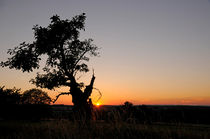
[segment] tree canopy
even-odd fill
[[[86,86],[83,92],[80,87],[84,87],[84,83],[78,83],[75,78],[78,73],[84,72],[88,72],[89,70],[87,63],[91,56],[98,56],[99,54],[97,46],[92,43],[93,39],[80,40],[80,31],[85,31],[85,25],[84,27],[86,17],[85,13],[73,17],[70,21],[69,19],[63,20],[57,15],[55,15],[50,18],[51,22],[47,27],[43,27],[38,25],[33,26],[34,36],[35,40],[31,43],[24,42],[19,45],[13,49],[9,49],[8,54],[12,56],[6,61],[1,63],[1,67],[8,67],[11,69],[15,69],[20,70],[24,72],[31,72],[35,69],[40,68],[40,62],[42,55],[46,55],[47,57],[44,68],[42,69],[44,73],[37,73],[37,76],[30,81],[38,87],[52,89],[63,86],[67,86],[70,87],[70,91],[61,93],[56,97],[55,102],[60,95],[71,94],[72,96],[72,102],[78,107],[85,107],[89,104],[87,101],[92,92],[94,82],[95,78],[94,73],[89,85]]]
[[[93,39],[86,39],[82,41],[79,40],[80,32],[81,30],[85,30],[84,24],[86,17],[84,13],[83,14],[73,17],[72,20],[61,20],[59,16],[55,15],[51,17],[51,22],[47,27],[43,27],[36,25],[33,28],[35,41],[32,43],[28,43],[24,42],[19,45],[13,49],[8,49],[8,54],[12,56],[5,62],[1,62],[1,66],[6,67],[12,68],[26,72],[31,72],[35,69],[37,69],[41,66],[39,64],[42,55],[48,55],[45,66],[43,70],[46,74],[41,74],[37,73],[37,77],[30,81],[39,87],[51,89],[62,86],[66,86],[72,77],[76,75],[79,72],[88,72],[89,70],[87,65],[85,62],[89,61],[89,56],[98,56],[98,47],[92,44]]]
[[[35,89],[26,90],[22,95],[22,103],[25,104],[49,104],[51,103],[51,99],[46,92],[43,91],[39,89],[37,89],[33,88]]]
[[[34,89],[27,90],[22,93],[21,94],[21,89],[16,89],[15,87],[12,89],[5,89],[4,85],[2,88],[0,85],[0,104],[2,105],[19,104],[49,104],[51,103],[51,99],[46,92],[43,91],[39,89],[34,88]]]
[[[21,97],[20,90],[21,89],[12,88],[14,89],[5,89],[4,85],[2,88],[0,85],[0,105],[16,104],[20,104]]]

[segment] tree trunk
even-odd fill
[[[76,118],[77,118],[81,120],[82,117],[82,120],[88,120],[92,119],[92,103],[91,105],[88,101],[88,99],[92,92],[93,86],[95,80],[95,76],[93,75],[89,85],[85,88],[84,92],[79,88],[79,84],[77,83],[75,79],[74,79],[71,81],[70,90],[72,97],[72,101],[74,105],[73,108],[73,110],[76,115],[75,119]]]

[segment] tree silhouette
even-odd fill
[[[43,91],[39,89],[29,89],[31,90],[26,90],[22,95],[22,103],[25,104],[50,104],[51,100],[51,99],[46,92]]]
[[[86,39],[82,41],[79,40],[80,32],[81,30],[85,30],[84,26],[86,17],[85,13],[74,17],[70,20],[61,20],[59,16],[55,15],[50,18],[51,22],[47,27],[43,27],[36,25],[33,28],[35,41],[32,43],[27,43],[23,42],[18,46],[13,49],[9,49],[8,54],[12,56],[6,61],[1,63],[1,67],[8,67],[12,69],[22,70],[24,72],[31,72],[35,69],[37,69],[40,67],[39,63],[43,55],[47,55],[46,63],[43,69],[44,74],[37,73],[36,77],[30,81],[38,87],[52,89],[59,87],[66,86],[70,87],[69,92],[65,92],[61,93],[56,97],[55,101],[62,95],[72,95],[72,101],[74,105],[74,110],[84,111],[88,111],[89,105],[87,101],[92,92],[93,86],[95,79],[95,77],[93,73],[89,86],[88,84],[83,91],[84,83],[78,83],[75,76],[82,72],[87,73],[89,69],[86,63],[89,61],[89,56],[98,56],[98,47],[92,44],[93,39]]]
[[[0,119],[25,119],[23,120],[29,119],[38,120],[42,118],[46,118],[51,116],[52,112],[49,103],[50,105],[51,100],[47,93],[39,89],[32,89],[28,90],[23,93],[21,93],[20,89],[16,89],[15,87],[11,89],[5,89],[4,85],[2,88],[0,85]]]
[[[3,87],[0,87],[0,105],[5,105],[3,106],[14,104],[20,104],[21,97],[20,90],[21,89],[12,88],[14,89],[4,89],[4,85]]]

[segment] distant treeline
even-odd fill
[[[180,124],[184,123],[195,124],[210,124],[210,107],[208,106],[175,106],[171,105],[167,106],[149,105],[141,105],[135,106],[131,104],[133,103],[127,102],[125,104],[118,106],[114,106],[108,105],[106,106],[94,107],[93,114],[96,120],[107,122],[113,122],[140,123],[146,124],[161,123],[169,123]],[[52,115],[53,113],[53,118],[59,119],[69,119],[73,120],[73,117],[72,106],[60,105],[51,105]]]
[[[200,124],[210,124],[210,107],[208,106],[175,106],[171,105],[167,106],[159,106],[143,105],[133,106],[132,103],[126,102],[125,104],[120,106],[106,107],[98,109],[98,115],[97,115],[101,120],[110,121],[123,121],[133,123],[144,123],[148,124],[153,123],[173,123],[177,124],[181,123]]]

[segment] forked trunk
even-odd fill
[[[95,78],[95,77],[93,74],[90,84],[85,88],[84,92],[79,88],[78,84],[74,79],[71,83],[71,87],[70,91],[72,96],[72,101],[74,105],[73,110],[76,115],[75,119],[76,118],[80,119],[82,118],[84,120],[88,120],[92,119],[92,102],[89,102],[88,99],[92,92],[94,82]]]

